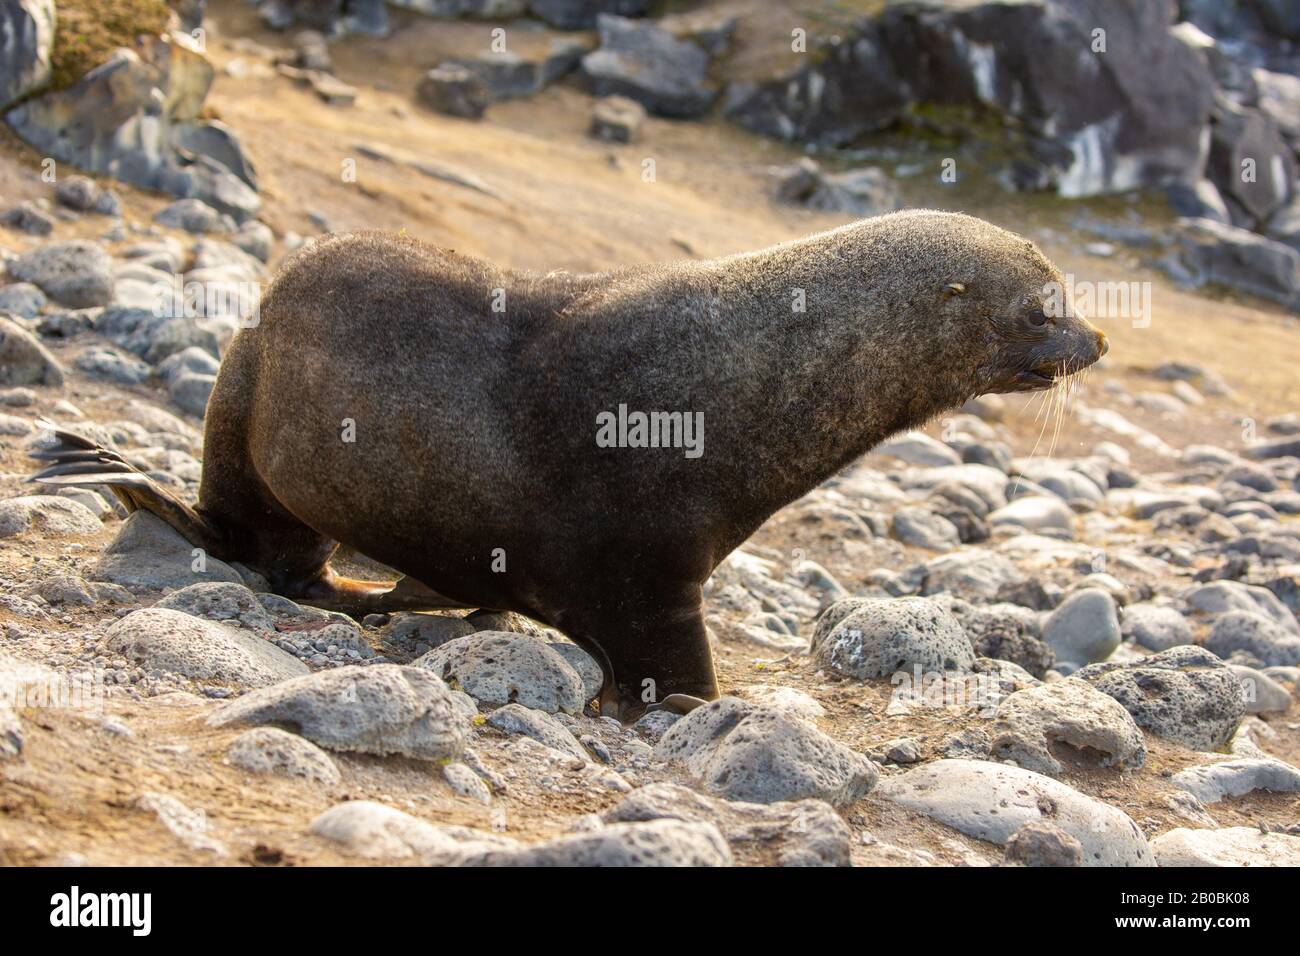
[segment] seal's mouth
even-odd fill
[[[1062,367],[1058,365],[1045,365],[1035,369],[1025,370],[1018,373],[1012,378],[1007,391],[1012,392],[1018,392],[1044,390],[1053,386],[1063,373]]]
[[[1063,379],[1092,365],[1108,352],[1110,346],[1103,332],[1089,328],[1092,333],[1081,344],[1067,343],[1070,347],[1063,358],[1059,349],[1054,349],[1056,355],[1051,358],[1036,356],[1037,362],[1029,367],[1013,371],[1004,381],[1003,386],[997,390],[1003,393],[1027,392],[1047,390],[1058,384]]]

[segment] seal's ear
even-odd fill
[[[946,285],[942,298],[947,299],[956,296],[960,296],[965,294],[966,288],[964,284],[959,282],[951,282]]]

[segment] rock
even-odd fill
[[[85,606],[94,605],[96,598],[89,585],[82,579],[74,575],[58,574],[43,579],[37,583],[32,592],[53,605],[65,604]]]
[[[937,603],[923,598],[864,600],[811,648],[818,664],[840,675],[860,679],[887,677],[901,670],[969,672],[975,660],[970,644],[957,620]]]
[[[1012,526],[1034,531],[1059,533],[1069,537],[1073,537],[1074,515],[1068,506],[1058,498],[1049,496],[1029,495],[1015,500],[988,515],[988,522],[995,527]]]
[[[190,198],[177,200],[162,209],[154,215],[154,221],[162,225],[180,229],[197,234],[224,232],[230,231],[233,224],[228,218],[200,199]]]
[[[1005,846],[1004,860],[1007,864],[1031,867],[1077,867],[1083,865],[1084,853],[1083,847],[1079,840],[1061,828],[1043,820],[1036,820],[1024,824],[1007,839]]]
[[[492,100],[486,85],[478,75],[461,65],[446,63],[428,71],[417,86],[416,94],[419,101],[429,108],[444,114],[466,118],[480,118]]]
[[[709,55],[692,41],[678,39],[657,24],[601,13],[596,24],[600,39],[600,48],[585,55],[581,62],[581,71],[588,85],[597,96],[622,95],[637,101],[652,113],[673,117],[700,116],[712,103],[718,94],[707,78]]]
[[[199,373],[187,370],[181,372],[168,381],[168,391],[172,401],[183,411],[200,419],[204,416],[208,400],[215,385],[216,375]]]
[[[51,74],[50,57],[54,41],[56,21],[54,0],[15,0],[0,7],[0,111],[5,109],[28,94],[41,88],[49,82]]]
[[[133,356],[108,347],[93,346],[77,357],[75,364],[78,369],[91,375],[126,385],[135,385],[144,382],[151,374],[150,366]]]
[[[1228,664],[1240,683],[1248,714],[1273,713],[1284,713],[1289,709],[1293,699],[1291,693],[1280,683],[1267,674],[1248,666],[1236,664]]]
[[[1300,791],[1300,770],[1276,759],[1246,758],[1187,768],[1172,775],[1171,783],[1194,796],[1203,804],[1213,804],[1228,797],[1239,797],[1257,790],[1279,793],[1292,793]]]
[[[627,17],[645,16],[651,9],[651,0],[530,0],[528,6],[531,13],[553,27],[564,30],[586,30],[596,27],[599,14],[606,13]]]
[[[1181,596],[1193,610],[1209,614],[1219,614],[1234,610],[1248,611],[1263,614],[1294,635],[1300,636],[1300,627],[1295,616],[1278,597],[1267,588],[1224,580],[1202,585],[1183,592]]]
[[[1267,666],[1281,666],[1300,665],[1300,638],[1293,635],[1264,615],[1249,611],[1232,610],[1219,616],[1204,643],[1205,647],[1225,660],[1237,651],[1243,651]]]
[[[612,95],[597,100],[593,107],[590,131],[595,138],[618,143],[630,143],[638,139],[646,114],[645,108],[637,101],[624,96]]]
[[[167,794],[152,792],[142,792],[134,802],[134,808],[154,814],[162,825],[186,847],[193,850],[212,853],[219,857],[227,856],[227,852],[223,844],[209,835],[208,815],[200,809],[192,809],[174,797]]]
[[[117,536],[104,550],[92,573],[93,580],[110,582],[132,588],[173,589],[204,581],[220,581],[243,583],[239,573],[225,563],[206,555],[159,518],[145,511],[136,511],[127,518]]]
[[[107,305],[113,294],[113,260],[99,243],[79,239],[47,244],[31,250],[8,263],[8,271],[16,279],[36,285],[55,302],[74,308],[81,308]]]
[[[1083,866],[1153,866],[1153,857],[1141,830],[1125,813],[1045,776],[1015,767],[973,760],[943,759],[882,781],[875,791],[879,797],[935,819],[970,836],[1003,845],[1027,823],[1045,821],[1065,831],[1083,846]]]
[[[1074,674],[1120,702],[1144,730],[1199,750],[1215,751],[1227,743],[1246,711],[1240,686],[1232,671],[1217,657],[1203,648],[1191,645],[1172,648],[1127,664],[1103,663],[1086,666]]]
[[[1295,311],[1300,310],[1300,252],[1288,246],[1238,227],[1217,223],[1207,219],[1180,220],[1177,231],[1181,260],[1196,284],[1212,283],[1280,303]]]
[[[444,644],[415,660],[414,666],[429,670],[483,703],[500,705],[515,703],[547,712],[579,713],[586,701],[582,679],[560,654],[544,642],[531,636],[501,631],[482,631]]]
[[[60,388],[64,382],[64,373],[58,361],[32,334],[10,319],[0,315],[0,385],[43,385]]]
[[[175,610],[197,617],[225,623],[232,623],[261,633],[275,633],[275,622],[250,589],[240,584],[229,582],[204,582],[190,585],[167,595],[155,604],[153,608]]]
[[[825,147],[847,146],[929,104],[991,112],[1025,132],[1026,140],[1002,178],[1014,186],[1055,188],[1059,194],[1072,197],[1120,191],[1181,178],[1202,166],[1202,138],[1214,97],[1214,81],[1203,55],[1170,33],[1175,5],[1129,0],[1112,3],[968,3],[928,2],[884,5],[879,13],[827,39],[796,71],[760,82],[732,84],[726,106],[726,115],[751,130],[785,140]],[[1090,52],[1097,31],[1102,31],[1107,43],[1105,54]],[[1044,61],[1059,67],[1046,75],[1035,66]]]
[[[212,727],[235,723],[280,724],[294,727],[301,735],[327,749],[386,755],[394,753],[425,760],[440,760],[459,755],[470,736],[470,719],[447,686],[429,672],[415,667],[379,664],[368,666],[349,666],[312,673],[257,690],[220,706],[207,719]]]
[[[1150,650],[1158,651],[1194,642],[1191,626],[1183,615],[1172,607],[1147,603],[1130,604],[1124,609],[1121,631],[1124,638]]]
[[[548,713],[511,703],[494,711],[487,718],[487,724],[509,735],[523,735],[561,752],[568,754],[586,762],[591,758],[572,733]]]
[[[1011,693],[998,705],[991,733],[993,759],[1012,762],[1025,769],[1054,776],[1062,773],[1065,767],[1138,769],[1144,764],[1146,753],[1142,732],[1127,711],[1115,700],[1081,680],[1068,678]]]
[[[590,832],[561,837],[550,842],[518,850],[490,850],[468,862],[475,866],[548,867],[714,867],[732,865],[731,853],[721,833],[711,823],[694,823],[665,819],[638,823],[621,823],[605,826]]]
[[[460,865],[491,850],[517,847],[516,842],[510,839],[457,826],[439,827],[382,804],[366,800],[350,800],[333,807],[316,817],[310,825],[311,833],[338,844],[347,855],[371,859],[397,859],[418,858],[427,865]]]
[[[1087,588],[1070,595],[1049,616],[1043,628],[1043,641],[1053,649],[1057,660],[1080,666],[1086,664],[1105,660],[1120,646],[1121,634],[1115,601],[1107,592],[1098,588]]]
[[[258,727],[244,732],[232,741],[227,752],[228,759],[233,765],[254,773],[296,777],[329,786],[339,783],[340,774],[333,760],[320,748],[301,737],[276,728]]]
[[[0,500],[0,539],[28,532],[38,532],[43,535],[91,534],[101,530],[102,524],[97,516],[84,505],[70,499],[44,495],[31,495]]]
[[[961,541],[957,527],[946,518],[923,507],[901,508],[891,519],[891,535],[904,544],[936,551],[949,551],[958,547]]]
[[[695,709],[668,729],[654,750],[660,759],[679,764],[708,791],[726,799],[763,803],[810,798],[822,799],[834,805],[849,805],[872,788],[879,773],[870,761],[827,736],[813,726],[781,712],[728,696]]]
[[[775,851],[775,862],[782,866],[849,866],[851,834],[847,826],[830,805],[819,800],[762,804],[718,800],[672,783],[654,783],[631,792],[615,808],[602,815],[607,823],[624,823],[666,819],[716,825],[736,856],[748,852],[769,854]]]
[[[599,697],[603,686],[604,676],[599,664],[585,651],[574,644],[552,641],[547,645],[563,658],[582,679],[584,700],[592,700]]]
[[[6,123],[41,154],[92,172],[108,174],[145,189],[156,189],[173,196],[197,198],[240,221],[255,215],[261,203],[255,191],[220,160],[191,148],[197,144],[185,134],[186,125],[196,123],[215,72],[192,36],[178,32],[148,36],[131,49],[122,47],[67,88],[45,92],[28,99],[5,115]]]
[[[474,626],[462,617],[421,613],[395,613],[379,632],[379,639],[382,644],[398,648],[408,654],[417,655],[456,639],[467,636],[475,632]]]
[[[794,165],[777,170],[777,197],[784,201],[798,203],[817,210],[849,213],[861,216],[879,215],[902,208],[903,203],[897,188],[885,173],[876,168],[862,168],[839,173],[826,173],[815,160],[805,156]],[[906,444],[915,439],[930,443],[945,451],[952,451],[919,432],[912,432],[883,443],[899,442]],[[940,461],[912,461],[916,464],[960,464],[961,458],[943,455]],[[937,450],[932,450],[931,457],[942,454]]]
[[[491,790],[486,782],[472,769],[464,763],[448,763],[443,768],[444,779],[455,793],[484,805],[491,804]]]
[[[18,282],[0,286],[0,312],[8,312],[26,319],[35,319],[48,303],[46,297],[39,287],[27,282]]]
[[[23,747],[24,739],[20,720],[6,700],[0,698],[0,760],[12,758],[19,756]]]
[[[923,467],[958,466],[962,463],[960,455],[946,445],[921,432],[913,431],[900,434],[886,440],[875,447],[871,453],[897,458],[911,464]]]
[[[1292,150],[1282,137],[1274,120],[1261,110],[1235,105],[1224,96],[1216,100],[1211,127],[1210,150],[1206,167],[1208,175],[1231,205],[1229,209],[1238,212],[1239,224],[1257,230],[1291,198],[1291,188],[1297,169]],[[1243,175],[1247,167],[1253,169],[1253,176]]]
[[[145,608],[134,611],[112,624],[105,633],[104,647],[149,670],[180,674],[194,679],[253,687],[266,687],[309,672],[306,665],[261,637],[171,609]]]
[[[85,176],[74,175],[60,179],[55,188],[55,198],[61,205],[79,212],[89,212],[112,213],[118,211],[118,200],[113,194],[100,188],[97,183]]]
[[[998,598],[1005,588],[1022,585],[1028,580],[1018,567],[1002,554],[981,548],[965,548],[960,551],[936,558],[926,563],[924,581],[921,590],[922,595],[932,595],[947,592],[977,600],[992,600]]]
[[[47,236],[53,231],[54,221],[52,217],[36,204],[29,202],[23,202],[0,213],[0,223],[13,230],[36,236]]]
[[[1179,828],[1167,831],[1151,840],[1151,848],[1160,867],[1220,866],[1224,867],[1261,866],[1300,867],[1300,838],[1284,833],[1263,833],[1258,827],[1233,827],[1221,829],[1193,829]]]

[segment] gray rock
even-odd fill
[[[23,282],[16,282],[6,285],[0,286],[0,312],[8,312],[26,319],[34,319],[46,306],[47,298],[40,288],[31,283]]]
[[[102,529],[102,524],[97,516],[83,504],[66,498],[44,495],[31,495],[0,500],[0,539],[28,532],[38,532],[44,535],[92,534]]]
[[[207,719],[212,727],[238,723],[289,725],[306,738],[328,749],[385,755],[394,753],[425,760],[438,760],[459,755],[470,737],[470,719],[445,684],[433,675],[419,668],[385,664],[368,666],[349,666],[310,674],[257,690],[220,706]]]
[[[264,687],[308,673],[307,667],[298,660],[264,639],[237,628],[226,626],[170,609],[147,608],[134,611],[112,624],[105,633],[104,647],[149,670],[180,674],[194,679],[253,687]]]
[[[829,804],[819,800],[762,804],[719,800],[672,783],[654,783],[631,792],[614,808],[603,815],[604,821],[613,823],[671,819],[687,822],[711,823],[719,829],[734,854],[775,852],[775,861],[782,866],[850,866],[851,834],[846,824]]]
[[[975,838],[1003,845],[1027,823],[1043,821],[1061,828],[1083,846],[1083,866],[1152,866],[1153,858],[1144,835],[1132,819],[1119,810],[1083,794],[1051,778],[1016,767],[980,761],[944,759],[883,780],[875,791],[879,797],[937,820]]]
[[[1174,774],[1171,779],[1171,783],[1194,796],[1203,804],[1214,804],[1228,797],[1239,797],[1257,790],[1279,793],[1300,792],[1300,770],[1279,760],[1272,759],[1246,758],[1187,768]]]
[[[491,101],[491,94],[483,80],[474,72],[459,64],[444,63],[427,72],[417,86],[416,94],[420,103],[440,113],[466,118],[480,118]]]
[[[54,0],[13,0],[0,8],[0,110],[6,109],[21,98],[47,84],[51,75],[50,57],[54,42],[56,19]]]
[[[1137,770],[1145,763],[1146,749],[1142,733],[1130,714],[1115,700],[1081,680],[1067,678],[1012,693],[998,705],[991,730],[993,759],[1013,762],[1024,769],[1055,776],[1068,767],[1088,769],[1114,767]]]
[[[233,225],[232,220],[201,200],[194,198],[178,199],[157,212],[153,220],[161,225],[182,229],[189,232],[200,234],[226,232],[231,231]]]
[[[1147,603],[1136,603],[1124,608],[1121,632],[1124,637],[1149,650],[1158,651],[1192,643],[1193,637],[1191,626],[1184,616],[1172,607]]]
[[[53,231],[54,221],[50,215],[33,202],[23,202],[0,213],[0,223],[14,230],[35,236],[47,236]]]
[[[311,833],[337,844],[344,854],[369,859],[416,859],[427,865],[461,865],[492,850],[518,847],[514,840],[457,826],[435,826],[389,806],[366,800],[351,800],[336,805],[315,818],[309,827]]]
[[[936,551],[949,551],[958,547],[961,541],[957,527],[946,518],[923,507],[906,507],[896,512],[891,519],[891,535],[904,544]]]
[[[1049,822],[1038,820],[1025,823],[1006,840],[1004,858],[1006,864],[1030,867],[1077,867],[1083,865],[1084,851],[1080,841],[1063,829]]]
[[[90,586],[79,576],[64,574],[57,574],[42,579],[35,586],[32,592],[51,604],[56,605],[64,604],[86,606],[92,606],[97,599]]]
[[[1204,643],[1206,648],[1225,659],[1242,650],[1266,666],[1283,666],[1300,665],[1300,638],[1292,634],[1264,615],[1248,611],[1228,611],[1218,617]]]
[[[919,431],[910,431],[892,437],[879,444],[872,450],[872,454],[893,457],[921,467],[960,466],[961,458],[958,453],[941,442]]]
[[[1300,309],[1300,252],[1283,243],[1269,239],[1239,227],[1217,223],[1208,219],[1180,220],[1178,234],[1182,262],[1197,284],[1210,283],[1256,295],[1287,306],[1294,310]]]
[[[1108,592],[1097,588],[1086,588],[1069,596],[1049,616],[1043,627],[1043,641],[1053,649],[1058,661],[1081,665],[1105,660],[1120,646],[1121,634],[1115,601]]]
[[[379,636],[381,643],[398,649],[407,654],[420,654],[458,638],[465,637],[475,632],[474,626],[461,617],[446,615],[418,613],[395,613],[380,631]]]
[[[829,737],[810,724],[771,708],[749,704],[734,697],[724,697],[692,711],[668,729],[655,748],[657,757],[680,765],[708,791],[728,799],[760,803],[817,798],[838,806],[850,804],[871,789],[878,777],[878,771],[870,761]]]
[[[617,143],[630,143],[638,139],[646,114],[645,108],[637,101],[624,96],[612,95],[597,100],[593,107],[590,131],[595,138]]]
[[[126,385],[140,384],[149,378],[151,371],[147,364],[134,356],[106,346],[93,346],[80,354],[75,361],[75,365],[78,369],[91,375]]]
[[[484,805],[491,804],[491,790],[486,781],[465,763],[448,763],[443,768],[443,775],[444,779],[455,793]]]
[[[117,211],[117,198],[110,193],[102,189],[91,178],[76,175],[61,178],[55,186],[55,198],[61,205],[79,212],[94,212],[109,213]]]
[[[957,620],[937,602],[921,598],[868,599],[859,604],[822,639],[814,638],[813,655],[818,664],[844,676],[861,679],[887,677],[898,671],[919,668],[922,672],[947,671],[969,672],[976,661],[971,646]]]
[[[207,404],[216,380],[216,375],[199,373],[187,370],[175,375],[168,383],[168,392],[173,402],[185,412],[199,418],[204,416]]]
[[[1110,663],[1092,664],[1074,674],[1118,700],[1144,730],[1199,750],[1215,750],[1225,746],[1246,711],[1237,677],[1218,657],[1203,648],[1189,645],[1172,648],[1128,664]]]
[[[1189,589],[1181,595],[1192,609],[1209,614],[1219,614],[1233,610],[1250,611],[1263,614],[1293,634],[1300,637],[1300,626],[1295,616],[1279,598],[1266,588],[1229,580],[1220,580]]]
[[[1267,674],[1248,666],[1236,664],[1228,664],[1240,683],[1248,714],[1273,713],[1284,713],[1289,709],[1293,699],[1289,690]]]
[[[654,114],[675,117],[700,116],[712,103],[718,94],[707,78],[709,55],[692,41],[678,39],[657,24],[602,14],[596,18],[600,41],[599,48],[583,57],[581,67],[584,78],[597,96],[622,95],[638,101]]]
[[[732,865],[732,856],[725,840],[714,824],[663,819],[637,823],[618,823],[602,827],[591,832],[565,836],[546,843],[518,850],[491,850],[469,861],[467,865],[482,866],[539,867],[718,867]]]
[[[226,623],[232,623],[261,633],[275,633],[275,624],[271,616],[263,607],[254,593],[245,586],[231,582],[203,582],[185,587],[166,596],[153,606],[157,609],[172,609],[200,618]]]
[[[244,732],[232,741],[227,752],[228,758],[233,765],[254,773],[300,778],[329,786],[339,783],[340,774],[333,760],[320,748],[299,736],[273,727],[258,727]]]
[[[81,308],[107,305],[113,294],[113,260],[99,243],[79,239],[47,244],[29,251],[8,263],[8,272],[17,279],[36,285],[54,301],[73,308]]]
[[[1235,867],[1252,866],[1300,867],[1300,839],[1293,835],[1282,833],[1263,833],[1258,827],[1234,827],[1221,829],[1193,829],[1179,828],[1167,831],[1151,840],[1151,847],[1159,867]]]
[[[936,558],[926,563],[921,591],[924,596],[948,592],[974,600],[995,600],[1005,588],[1024,584],[1027,578],[1005,555],[982,548],[965,548],[957,552]]]
[[[549,645],[535,637],[502,631],[483,631],[445,643],[417,659],[413,665],[431,671],[483,703],[500,705],[516,703],[550,713],[560,712],[579,713],[585,702],[583,681],[568,662]]]
[[[509,735],[522,735],[533,739],[551,748],[586,761],[591,758],[571,732],[549,714],[517,704],[507,704],[488,715],[487,724]]]
[[[530,0],[528,6],[531,13],[553,27],[564,30],[585,30],[595,28],[599,14],[609,13],[627,17],[646,16],[652,5],[650,0]]]
[[[60,388],[64,382],[64,373],[57,359],[28,331],[9,318],[0,315],[0,385],[45,385]]]
[[[574,644],[559,642],[549,642],[549,646],[567,662],[579,676],[583,683],[584,700],[592,700],[599,697],[603,686],[604,676],[599,664],[583,649]]]
[[[91,575],[93,580],[110,582],[130,588],[163,589],[182,588],[195,583],[214,581],[242,583],[242,578],[235,569],[213,557],[205,555],[162,520],[145,511],[136,511],[127,518],[117,536],[104,550]]]
[[[1002,508],[993,511],[987,518],[992,526],[1012,526],[1034,531],[1049,532],[1073,536],[1074,514],[1064,502],[1056,497],[1031,495],[1018,498]]]

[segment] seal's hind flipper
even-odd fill
[[[28,479],[39,483],[78,487],[107,486],[129,511],[146,510],[162,519],[190,542],[217,557],[222,557],[222,537],[214,526],[186,503],[131,464],[116,450],[107,448],[84,436],[42,422],[51,438],[30,453],[30,457],[51,463]]]

